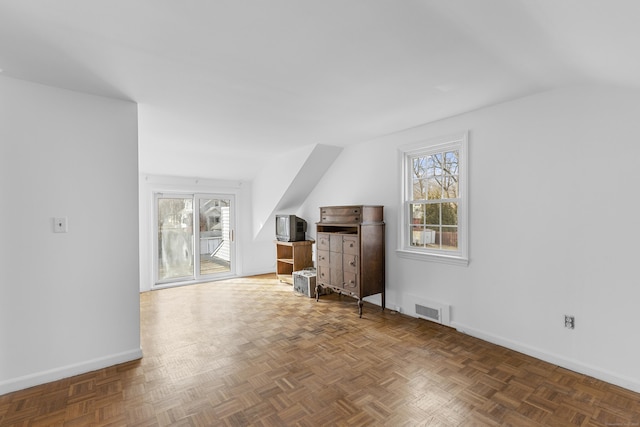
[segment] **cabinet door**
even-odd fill
[[[330,269],[330,277],[331,285],[335,287],[342,288],[344,287],[344,274],[342,270],[334,269]]]
[[[332,252],[337,252],[342,253],[343,251],[343,235],[339,234],[331,234],[330,237],[330,246],[329,250]]]
[[[343,287],[343,254],[340,252],[329,252],[330,281],[333,286]],[[332,238],[333,241],[333,235]]]
[[[339,252],[329,252],[329,267],[333,269],[343,270],[343,254]]]

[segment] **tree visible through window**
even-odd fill
[[[449,250],[458,250],[458,167],[459,151],[446,151],[427,155],[412,156],[413,174],[413,189],[410,207],[411,217],[411,246],[428,247]]]
[[[467,203],[462,197],[465,190],[462,178],[467,171],[461,170],[466,144],[466,135],[450,139],[443,143],[426,143],[403,150],[404,216],[402,238],[402,249],[419,253],[440,255],[466,258],[465,225],[466,216],[463,211]]]

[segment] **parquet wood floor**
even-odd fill
[[[456,332],[452,329],[423,320],[415,319],[365,304],[363,318],[358,318],[355,300],[333,294],[315,300],[294,294],[290,285],[281,283],[272,275],[237,279],[141,293],[141,322],[144,359],[0,396],[0,426],[19,426],[417,426],[640,426],[640,395],[603,382]]]

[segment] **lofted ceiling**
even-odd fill
[[[149,173],[225,179],[251,179],[269,157],[310,144],[345,146],[521,96],[570,85],[609,84],[640,88],[640,2],[633,0],[180,0],[0,0],[0,68],[4,77],[21,79],[88,93],[131,100],[139,104],[140,170]]]

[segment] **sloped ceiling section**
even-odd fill
[[[331,166],[342,150],[342,147],[317,144],[305,147],[286,154],[274,157],[262,170],[254,181],[253,193],[254,239],[259,240],[273,237],[274,215],[278,213],[284,213],[295,214],[320,179]]]
[[[640,24],[640,0],[268,0],[135,0],[0,0],[0,68],[3,76],[99,95],[128,99],[138,103],[140,169],[150,174],[251,181],[267,157],[318,143],[343,147],[512,99],[568,86],[601,84],[640,87]]]

